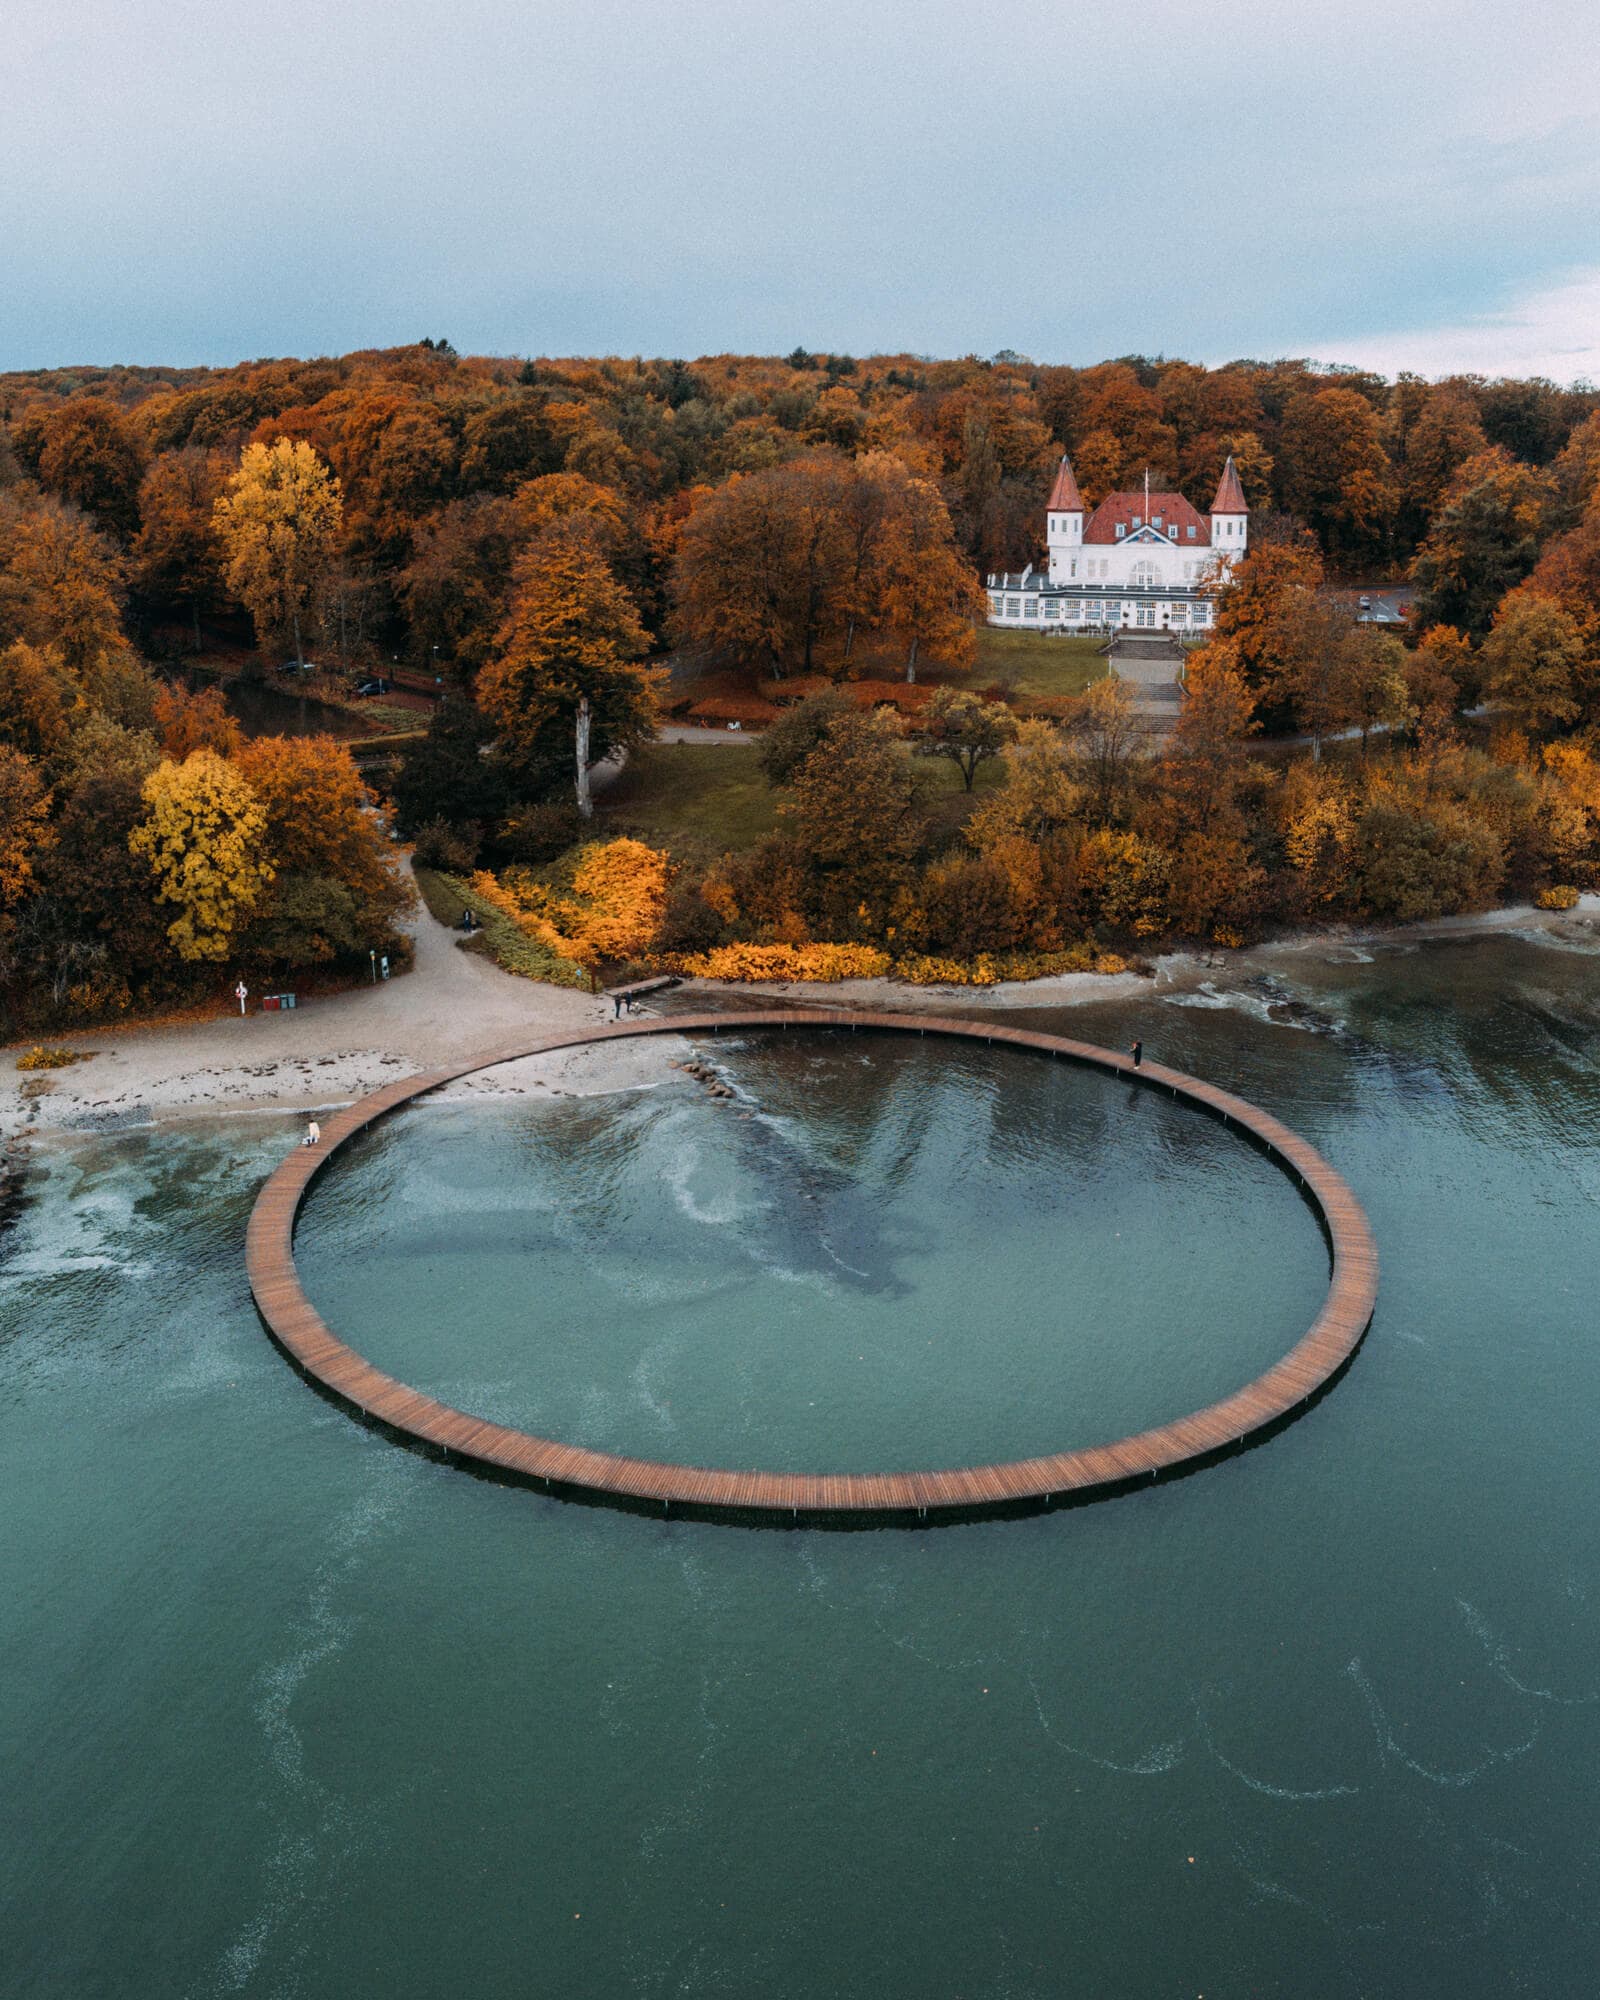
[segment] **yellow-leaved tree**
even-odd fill
[[[142,787],[147,814],[130,832],[127,843],[133,854],[147,861],[157,881],[158,900],[178,905],[179,913],[167,933],[182,959],[213,962],[225,958],[239,924],[253,909],[274,873],[265,851],[266,812],[250,785],[234,766],[211,750],[198,750],[179,764],[163,760]]]
[[[333,560],[343,518],[340,484],[309,443],[284,437],[271,444],[252,444],[245,449],[238,469],[215,504],[215,520],[224,551],[227,587],[251,613],[259,643],[292,636],[296,661],[304,662],[303,623],[308,622]]]

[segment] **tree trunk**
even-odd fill
[[[581,697],[577,709],[575,737],[576,761],[576,799],[579,812],[586,820],[592,818],[593,809],[589,780],[590,763],[589,758],[591,726],[591,712],[588,697]]]
[[[919,642],[915,632],[912,636],[907,660],[905,677],[907,682],[912,684],[916,683],[916,667]]]
[[[192,615],[194,646],[194,653],[199,654],[202,649],[202,642],[198,599],[192,602]]]
[[[847,663],[851,658],[855,628],[855,620],[853,616],[848,619],[843,657]]]
[[[304,657],[299,612],[297,606],[292,614],[295,651],[297,665],[303,667],[304,663]]]

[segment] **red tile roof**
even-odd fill
[[[1248,508],[1231,454],[1226,461],[1210,511],[1213,515],[1222,514],[1247,514]]]
[[[1112,493],[1098,505],[1084,530],[1084,544],[1109,544],[1125,538],[1146,515],[1146,494],[1141,490]],[[1210,546],[1210,525],[1182,495],[1172,492],[1151,492],[1148,499],[1149,518],[1152,523],[1158,516],[1162,524],[1160,532],[1171,534],[1175,541],[1185,547]],[[1196,531],[1192,539],[1188,531],[1192,525]],[[1119,524],[1124,532],[1120,537],[1116,532]]]
[[[1049,511],[1084,511],[1084,504],[1067,455],[1063,453],[1048,504]]]

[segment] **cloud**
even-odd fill
[[[1528,291],[1505,307],[1469,316],[1457,322],[1388,333],[1308,341],[1296,350],[1391,374],[1404,370],[1433,378],[1470,372],[1487,376],[1545,376],[1559,383],[1600,382],[1600,267],[1591,267]]]
[[[95,361],[227,361],[267,353],[316,353],[442,334],[475,351],[686,353],[807,347],[952,353],[1014,347],[1042,360],[1086,362],[1133,350],[1219,358],[1304,352],[1403,351],[1429,372],[1456,365],[1448,329],[1495,333],[1494,303],[1549,293],[1592,264],[1600,189],[1600,69],[1579,57],[1593,39],[1593,0],[1535,0],[1536,33],[1455,0],[1341,0],[1294,10],[1279,0],[1234,0],[1225,25],[1189,0],[1145,0],[1125,33],[1082,0],[451,0],[277,0],[267,9],[203,0],[6,0],[7,100],[0,138],[0,367]],[[1526,345],[1571,375],[1592,364],[1561,353],[1577,336],[1547,315],[1551,336]]]

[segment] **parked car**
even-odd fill
[[[277,672],[284,675],[312,675],[319,671],[317,665],[310,661],[303,662],[293,659],[280,663]]]
[[[392,683],[388,678],[380,676],[364,676],[354,681],[351,691],[356,698],[368,698],[387,694],[391,691]]]

